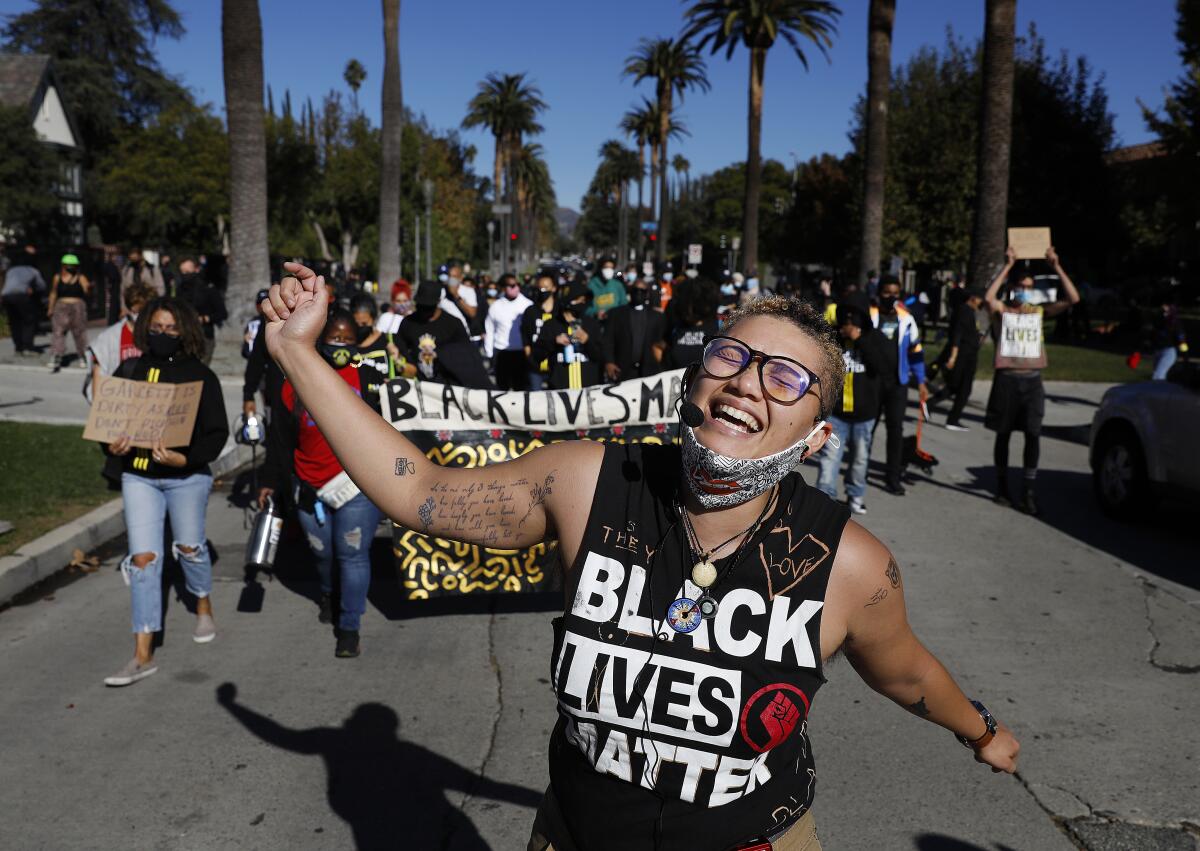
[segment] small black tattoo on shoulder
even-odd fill
[[[890,558],[886,571],[886,575],[892,586],[894,588],[898,587],[900,583],[900,573],[899,568],[894,558]]]
[[[435,505],[434,497],[428,497],[418,509],[418,514],[422,524],[422,533],[428,534],[433,522],[433,512]]]
[[[925,717],[929,715],[930,711],[926,705],[924,695],[918,701],[907,706],[908,710],[919,717]]]
[[[881,587],[875,591],[871,597],[869,602],[863,606],[864,608],[876,605],[886,599],[888,595],[888,591],[884,588]]]
[[[395,459],[395,476],[402,476],[415,474],[415,464],[406,458],[400,457]]]

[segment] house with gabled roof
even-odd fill
[[[38,54],[0,53],[0,106],[27,108],[32,127],[40,140],[62,154],[62,168],[58,182],[48,189],[58,197],[70,225],[71,241],[81,244],[84,240],[84,222],[82,160],[83,143],[63,98],[50,57]]]

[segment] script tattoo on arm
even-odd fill
[[[477,480],[460,484],[444,480],[433,480],[428,496],[418,509],[422,534],[435,535],[501,549],[513,549],[531,544],[528,534],[519,533],[552,493],[556,471],[551,470],[540,484],[531,482],[528,478]],[[527,507],[523,514],[519,514],[523,494],[527,494]]]
[[[908,710],[919,717],[925,717],[929,715],[930,711],[926,705],[924,696],[921,696],[918,701],[906,707]]]
[[[868,608],[877,605],[887,598],[888,594],[888,590],[880,586],[872,595],[869,602],[864,605],[864,608]]]
[[[900,581],[900,573],[899,568],[894,558],[890,558],[885,573],[893,588],[899,587]]]

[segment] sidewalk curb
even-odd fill
[[[0,606],[7,604],[18,594],[62,570],[69,564],[74,550],[79,549],[88,552],[121,534],[124,530],[123,501],[119,496],[85,514],[20,547],[16,553],[0,558]],[[250,462],[250,453],[248,447],[230,444],[211,466],[214,478],[226,476]]]

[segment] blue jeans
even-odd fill
[[[321,593],[326,594],[332,593],[332,571],[335,554],[340,567],[341,595],[338,625],[342,630],[358,631],[365,611],[371,573],[369,550],[382,514],[364,494],[360,493],[336,510],[323,506],[323,521],[314,513],[303,510],[298,511],[299,520],[317,564]]]
[[[1177,350],[1175,346],[1171,346],[1155,350],[1154,354],[1154,365],[1153,369],[1152,380],[1165,380],[1170,369],[1175,363],[1177,359]]]
[[[212,586],[212,564],[206,541],[205,525],[206,509],[213,480],[211,475],[198,473],[184,478],[155,479],[126,472],[121,477],[124,515],[127,531],[129,555],[120,563],[123,577],[131,589],[132,613],[132,632],[151,633],[162,629],[162,574],[165,519],[169,513],[173,535],[172,552],[182,567],[188,591],[198,598],[208,597]],[[135,566],[133,559],[137,554],[153,554],[153,559],[143,567]]]
[[[827,442],[819,454],[819,474],[816,488],[832,498],[837,498],[837,479],[843,454],[849,447],[851,454],[845,477],[845,488],[848,499],[861,500],[865,494],[866,478],[875,419],[852,423],[830,416],[829,423],[842,443],[836,450]]]

